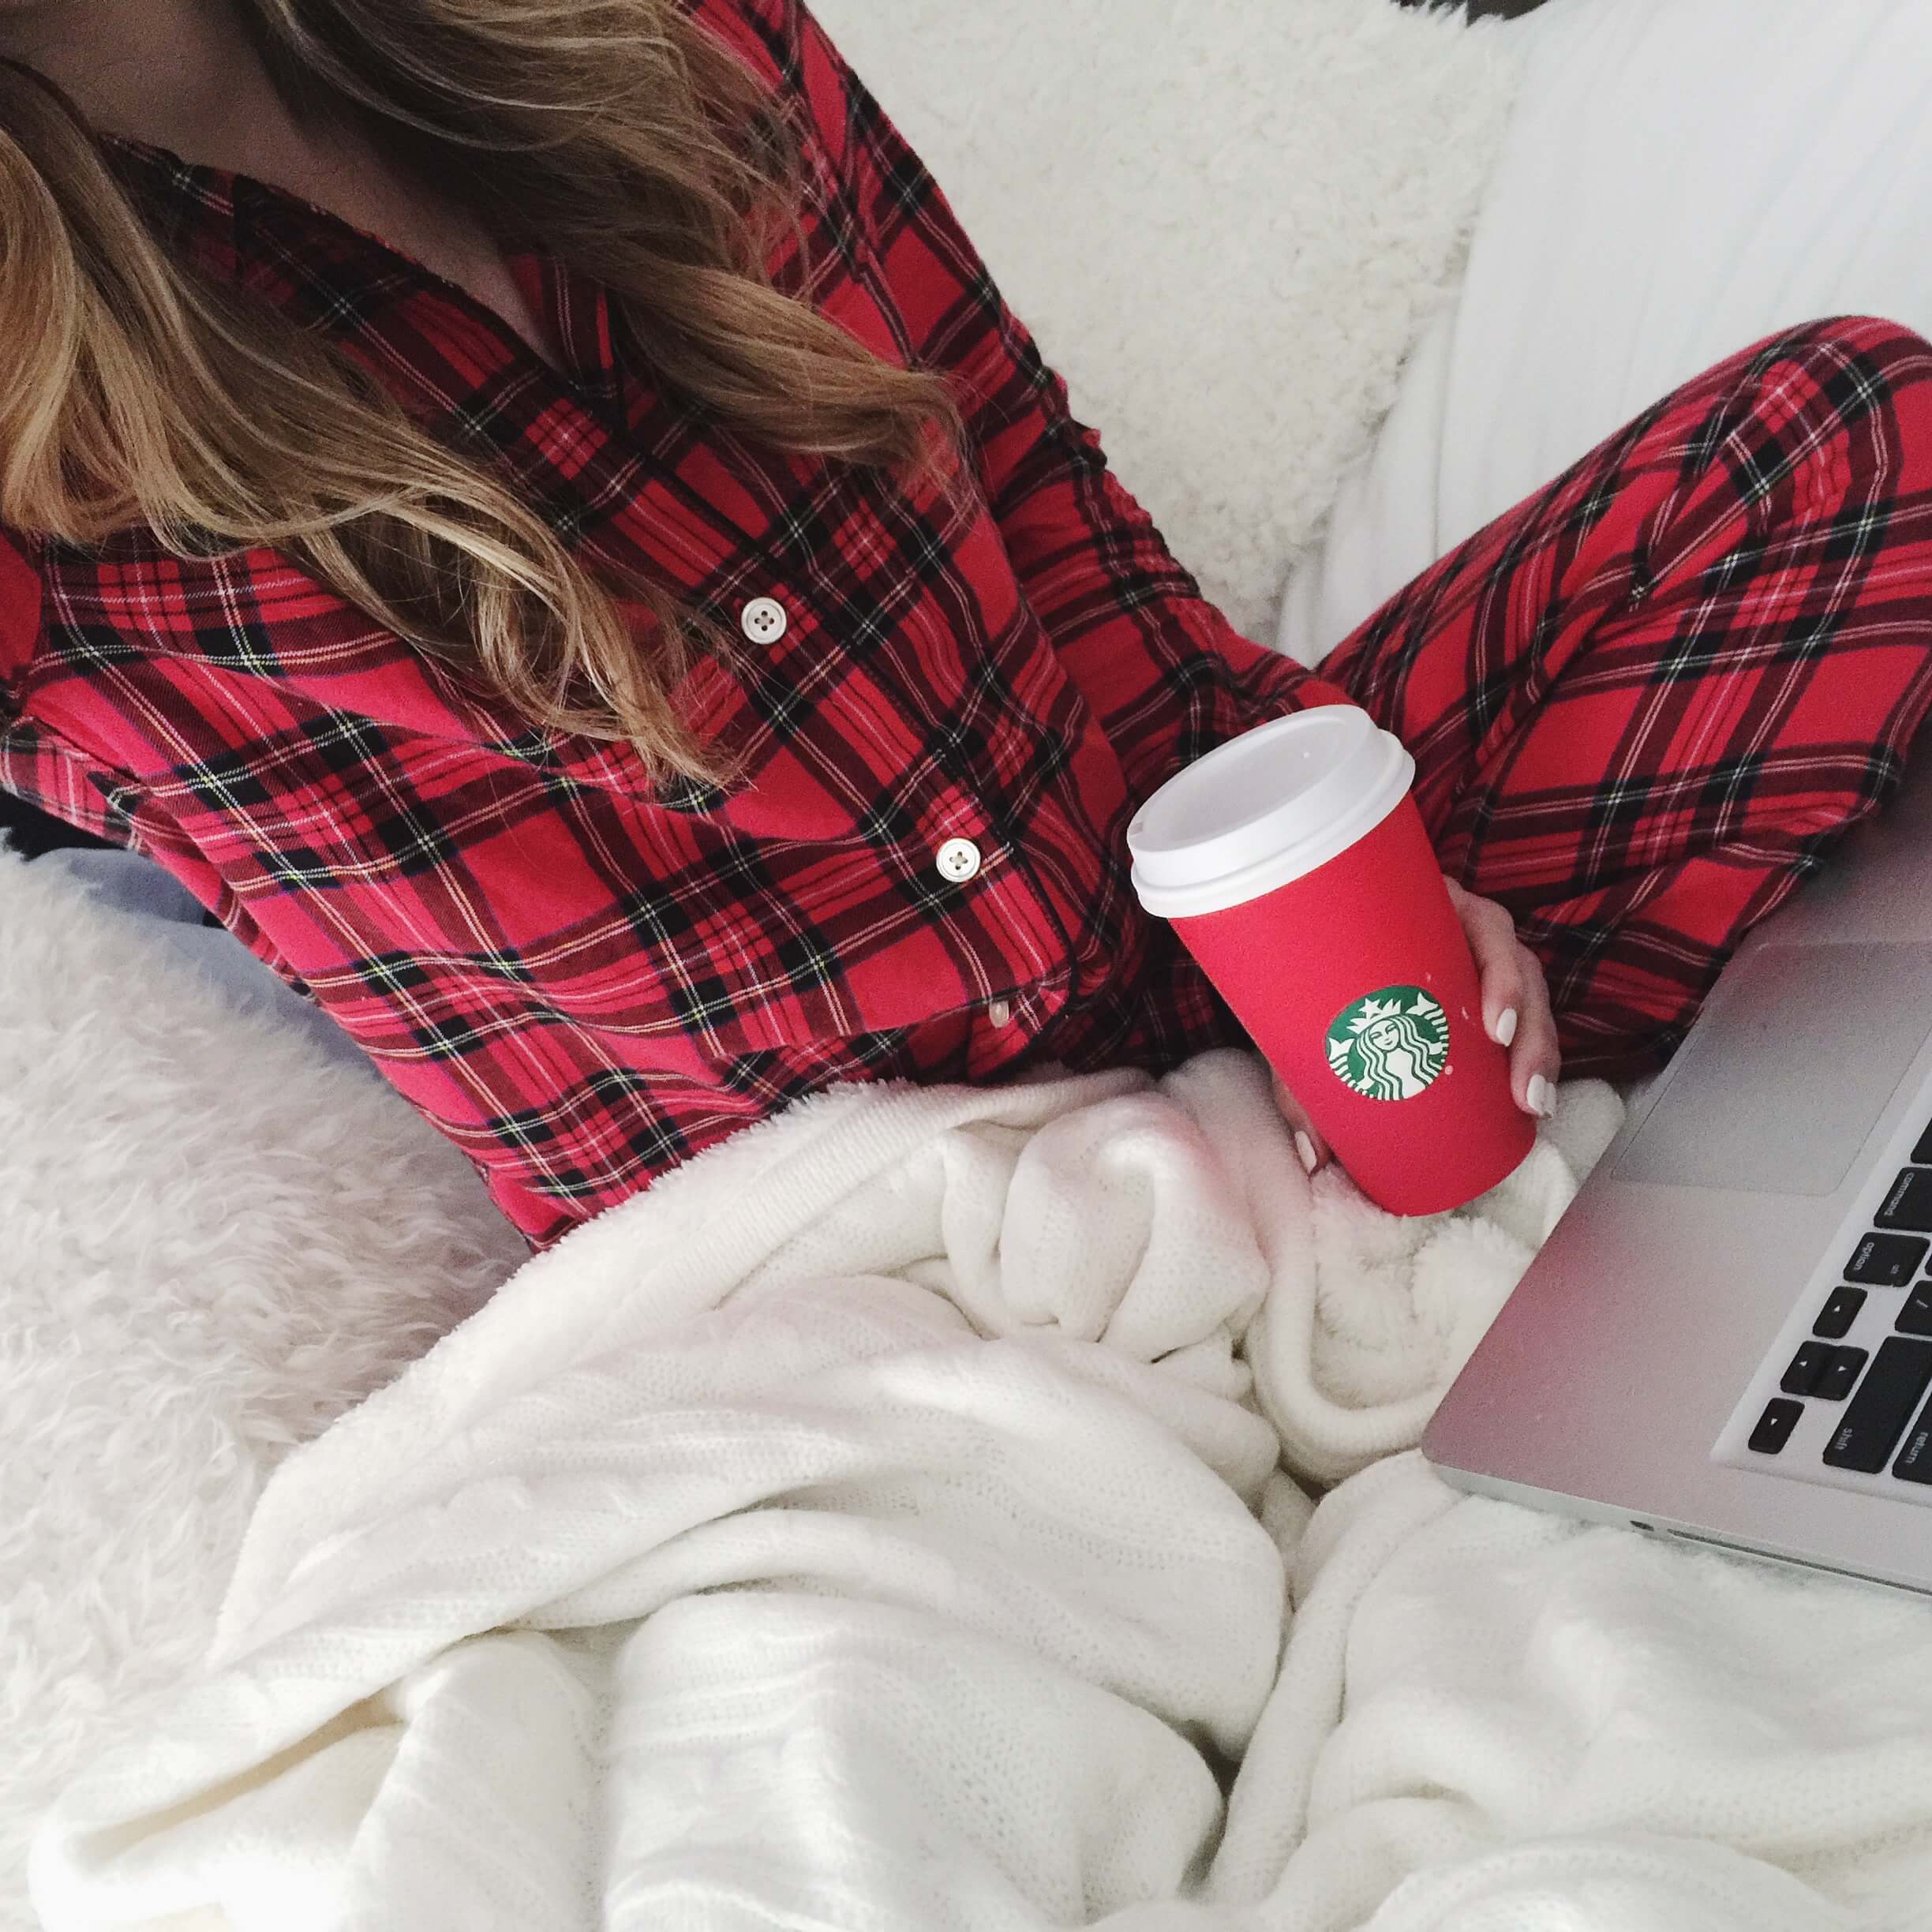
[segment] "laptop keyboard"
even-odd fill
[[[1747,1449],[1766,1458],[1784,1455],[1810,1404],[1841,1405],[1819,1457],[1825,1467],[1868,1475],[1885,1472],[1908,1482],[1932,1485],[1932,1271],[1919,1275],[1932,1246],[1932,1127],[1926,1129],[1885,1196],[1871,1226],[1855,1241],[1841,1271],[1843,1279],[1820,1305],[1809,1337],[1799,1345],[1747,1440]],[[1886,1334],[1873,1349],[1844,1344],[1873,1290],[1907,1290]]]

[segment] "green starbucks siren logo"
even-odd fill
[[[1353,1091],[1374,1100],[1406,1099],[1421,1095],[1446,1069],[1449,1030],[1444,1010],[1430,994],[1417,987],[1387,986],[1356,1001],[1338,1014],[1327,1033],[1327,1053],[1331,1069]]]

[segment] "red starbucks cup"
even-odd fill
[[[1286,717],[1234,738],[1182,770],[1144,803],[1128,829],[1134,886],[1144,909],[1169,921],[1365,1196],[1394,1213],[1419,1215],[1460,1206],[1503,1180],[1531,1150],[1535,1126],[1510,1093],[1507,1054],[1483,1028],[1478,972],[1410,791],[1414,763],[1400,741],[1354,706],[1331,704]]]

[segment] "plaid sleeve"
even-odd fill
[[[1151,518],[1109,470],[1098,432],[1073,418],[1064,380],[1044,363],[1032,335],[1005,304],[937,183],[803,5],[784,0],[796,36],[794,68],[812,133],[823,148],[849,217],[859,222],[916,359],[954,379],[983,483],[1021,588],[1114,745],[1134,796],[1143,796],[1200,752],[1265,717],[1319,703],[1350,702],[1340,690],[1237,632],[1170,553]]]
[[[21,693],[43,631],[41,575],[24,544],[13,534],[0,530],[0,792],[9,792],[63,822],[155,860],[175,876],[256,956],[301,993],[309,990],[207,859],[157,805],[147,787],[85,748]]]
[[[108,769],[49,725],[24,713],[23,693],[28,670],[42,635],[43,586],[39,570],[26,546],[13,534],[0,530],[0,789],[96,837],[124,846],[131,843],[129,809],[132,799],[125,775]]]

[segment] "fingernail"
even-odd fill
[[[1549,1118],[1553,1114],[1553,1091],[1546,1077],[1538,1074],[1532,1076],[1527,1086],[1526,1099],[1530,1110],[1541,1118]]]
[[[1317,1158],[1314,1145],[1306,1133],[1296,1129],[1293,1136],[1297,1153],[1306,1173],[1312,1176],[1316,1170]]]
[[[1507,1048],[1512,1042],[1516,1032],[1518,1024],[1518,1013],[1514,1008],[1504,1009],[1496,1023],[1494,1037],[1497,1043]]]

